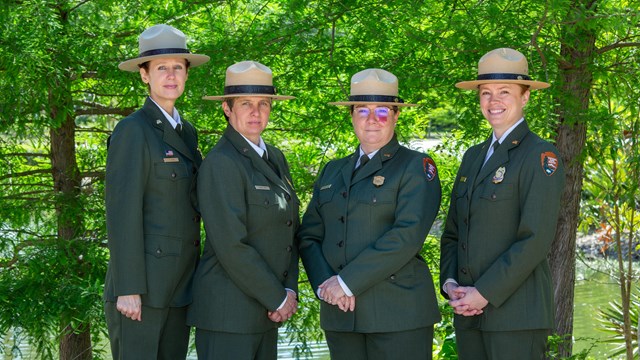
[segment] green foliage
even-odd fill
[[[610,355],[613,357],[624,355],[626,351],[625,343],[626,331],[624,327],[624,315],[625,311],[620,301],[614,301],[609,303],[606,308],[599,310],[598,314],[601,330],[609,334],[611,336],[604,342],[617,345]],[[632,326],[631,331],[631,343],[633,350],[633,358],[635,359],[639,357],[638,348],[638,317],[640,310],[640,296],[637,291],[631,295],[630,310],[629,312]]]
[[[590,352],[596,345],[596,340],[587,338],[577,339],[577,341],[584,341],[590,343],[590,347],[577,353],[570,356],[563,356],[560,349],[566,342],[571,340],[569,335],[563,336],[558,335],[554,334],[554,335],[548,337],[548,347],[547,358],[551,360],[590,360],[594,357],[589,356]]]
[[[119,119],[141,106],[147,92],[138,75],[117,70],[118,62],[137,56],[137,37],[147,26],[168,22],[188,34],[190,50],[211,56],[210,63],[190,70],[186,92],[176,105],[184,118],[194,123],[200,132],[200,149],[206,154],[227,127],[218,102],[200,100],[202,96],[222,94],[226,67],[240,60],[257,60],[272,68],[278,93],[297,96],[296,100],[276,102],[264,139],[282,148],[290,164],[296,188],[305,209],[317,172],[330,160],[352,153],[357,145],[346,108],[326,104],[348,98],[350,76],[367,67],[385,68],[399,77],[401,98],[421,106],[403,111],[396,131],[403,144],[437,135],[443,144],[427,150],[436,160],[443,187],[442,211],[423,251],[437,282],[439,224],[443,221],[460,156],[468,146],[486,138],[491,132],[478,109],[476,93],[454,89],[455,82],[474,78],[478,59],[490,49],[505,46],[516,48],[528,56],[532,78],[554,83],[553,88],[533,93],[526,110],[528,123],[545,138],[555,136],[557,121],[555,109],[565,90],[559,72],[569,66],[561,53],[561,36],[569,31],[564,17],[578,6],[567,0],[515,2],[511,1],[464,1],[366,0],[320,1],[281,0],[273,1],[150,1],[8,0],[0,5],[0,142],[0,333],[15,329],[32,342],[44,358],[55,357],[62,329],[68,324],[90,324],[94,343],[104,335],[101,295],[107,256],[104,223],[104,190],[105,140]],[[612,202],[607,166],[601,155],[624,156],[618,203],[632,209],[639,183],[631,176],[640,159],[626,144],[637,139],[638,95],[637,87],[639,52],[632,43],[638,35],[638,1],[598,1],[598,14],[586,10],[575,14],[593,14],[588,24],[600,33],[595,42],[601,51],[594,55],[592,96],[590,112],[583,114],[589,125],[585,174],[594,182],[584,187],[585,227],[602,222],[600,210]],[[61,194],[52,175],[52,130],[58,130],[67,118],[75,119],[73,154],[81,180],[73,196]],[[308,355],[307,346],[322,337],[318,322],[318,303],[302,275],[300,311],[287,326],[294,342],[301,344],[298,355]],[[450,310],[443,304],[444,321],[436,327],[435,355],[450,360],[455,352]],[[59,233],[63,220],[72,220],[76,230],[69,241]],[[62,204],[76,216],[60,215]],[[573,40],[581,40],[582,33],[572,32]],[[630,130],[634,136],[620,136]]]

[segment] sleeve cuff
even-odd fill
[[[451,278],[447,278],[442,287],[443,292],[444,292],[448,295],[449,295],[446,289],[447,284],[452,283],[457,286],[459,286],[458,285],[457,281]]]
[[[280,305],[276,310],[277,311],[283,308],[286,303],[288,296],[288,292],[292,292],[295,296],[296,295],[295,291],[291,290],[293,289],[286,288],[287,294],[284,299],[282,303]]]
[[[344,282],[340,276],[341,275],[337,275],[337,278],[342,289],[346,295],[350,297],[354,295],[353,294],[346,284]]]

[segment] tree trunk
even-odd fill
[[[66,88],[62,86],[58,88],[54,87],[50,91],[50,115],[53,125],[50,129],[52,173],[56,198],[56,212],[58,224],[58,241],[61,250],[66,252],[70,262],[82,262],[82,252],[79,241],[79,236],[82,232],[83,222],[79,212],[82,208],[80,197],[80,174],[76,160],[75,139],[75,127],[74,116],[63,109],[71,109],[71,100],[69,96],[67,106],[61,106],[57,104],[61,91],[63,94]],[[61,313],[61,333],[59,349],[60,360],[92,360],[92,352],[89,324],[80,324],[73,327],[72,319],[78,318],[77,314],[69,313]],[[81,263],[76,266],[70,266],[70,270],[81,268]]]
[[[61,360],[92,360],[92,349],[90,333],[90,326],[88,325],[82,325],[82,329],[74,329],[71,325],[67,325],[63,330],[63,334],[60,341],[59,352]]]
[[[589,95],[593,77],[590,67],[595,49],[596,29],[587,25],[587,21],[596,10],[596,2],[592,0],[573,0],[566,20],[561,39],[561,62],[559,82],[563,96],[559,97],[556,112],[559,118],[559,124],[556,143],[565,165],[566,181],[561,202],[561,207],[555,239],[549,257],[554,283],[556,322],[555,334],[567,337],[559,349],[561,356],[568,357],[572,353],[573,313],[575,277],[575,268],[576,234],[578,222],[583,176],[583,166],[582,153],[585,145],[587,116],[589,104]]]

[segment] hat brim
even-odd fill
[[[217,96],[203,96],[202,99],[206,100],[219,101],[223,101],[230,98],[247,97],[265,97],[269,98],[273,100],[288,100],[295,99],[295,96],[276,95],[270,94],[248,93],[238,93],[236,94],[232,94]]]
[[[418,106],[418,104],[401,103],[395,102],[382,102],[362,101],[346,101],[342,102],[330,102],[327,104],[331,105],[340,106],[363,105],[371,104],[391,106],[404,107],[409,107]]]
[[[210,57],[206,55],[195,54],[177,53],[171,54],[162,54],[140,57],[139,57],[125,61],[119,64],[118,67],[120,70],[132,72],[139,72],[139,65],[144,63],[155,59],[168,58],[184,58],[188,60],[190,64],[190,67],[196,67],[201,65],[209,61]]]
[[[465,81],[456,83],[455,86],[460,89],[467,90],[478,90],[479,85],[484,84],[519,84],[529,86],[530,90],[542,89],[550,87],[549,83],[537,81],[529,80],[519,80],[499,79],[494,80],[483,80]]]

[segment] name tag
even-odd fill
[[[270,190],[270,187],[268,186],[255,185],[255,189],[258,190]]]
[[[165,163],[170,163],[179,162],[179,158],[175,157],[167,157],[163,158],[163,160]]]
[[[332,187],[332,184],[327,184],[329,185],[325,185],[320,188],[320,190],[324,190],[328,189]]]

